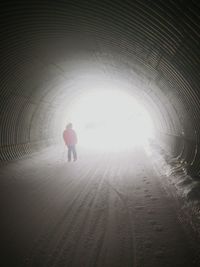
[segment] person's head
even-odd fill
[[[70,124],[67,124],[66,129],[72,129],[72,123],[68,123]]]

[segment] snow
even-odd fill
[[[162,178],[163,185],[169,194],[169,190],[172,196],[178,201],[182,215],[180,216],[184,217],[185,223],[190,225],[200,238],[200,179],[190,176],[187,172],[187,168],[185,163],[181,159],[177,158],[173,158],[163,149],[157,145],[152,143],[149,150],[154,161],[156,168]]]

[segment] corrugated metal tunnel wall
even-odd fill
[[[80,80],[87,75],[88,69],[84,66],[100,66],[97,72],[91,77],[98,80],[98,72],[110,79],[117,80],[122,74],[131,89],[131,84],[135,83],[137,89],[134,94],[143,99],[145,104],[149,106],[149,112],[157,117],[157,129],[158,135],[165,145],[174,156],[180,156],[187,162],[189,171],[198,175],[200,171],[200,92],[199,88],[200,82],[199,70],[200,66],[200,5],[198,1],[187,0],[167,1],[140,0],[128,1],[58,1],[54,1],[18,1],[17,5],[13,5],[9,2],[1,3],[0,58],[0,155],[2,162],[17,158],[57,142],[57,122],[63,109],[71,98],[78,96],[83,89],[75,86],[76,79]]]

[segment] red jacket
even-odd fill
[[[67,129],[65,130],[64,130],[63,134],[63,138],[65,142],[66,145],[73,145],[77,144],[77,136],[74,130],[72,129]]]

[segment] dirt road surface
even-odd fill
[[[2,250],[1,266],[8,267],[65,267],[184,267],[199,266],[192,245],[177,216],[177,208],[173,199],[163,188],[161,179],[155,170],[151,159],[141,148],[125,154],[81,154],[77,162],[66,163],[65,155],[50,150],[10,164],[2,167],[0,171],[1,208],[1,221],[2,225],[0,229]]]

